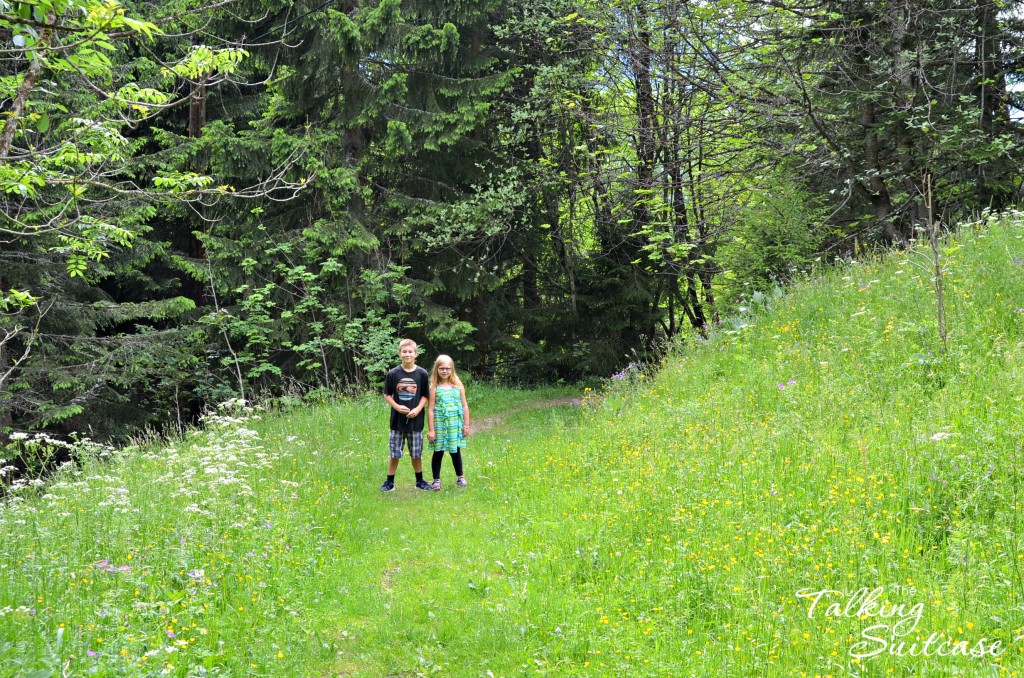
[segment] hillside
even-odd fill
[[[471,438],[466,457],[469,488],[456,490],[447,459],[442,493],[415,492],[408,460],[399,466],[397,493],[382,495],[387,410],[377,396],[253,416],[227,411],[207,421],[207,429],[169,446],[140,446],[65,472],[47,488],[21,490],[0,511],[0,676],[54,675],[483,676],[1016,675],[1024,670],[1024,577],[1019,510],[1024,342],[1024,229],[1018,220],[965,228],[945,249],[949,347],[944,355],[936,332],[933,286],[919,255],[892,255],[823,272],[723,325],[713,337],[678,349],[655,373],[625,372],[603,393],[587,392],[582,406],[551,403],[567,391],[524,392],[470,385],[473,419],[489,419],[490,427]]]

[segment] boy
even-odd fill
[[[424,413],[428,400],[429,386],[429,376],[426,370],[414,364],[418,353],[417,343],[410,339],[403,339],[399,345],[399,356],[402,364],[390,370],[385,379],[384,393],[385,399],[391,407],[390,422],[388,475],[380,489],[383,493],[395,490],[394,481],[395,473],[403,453],[403,448],[408,442],[409,452],[416,478],[416,489],[431,491],[431,486],[423,479],[422,464]]]

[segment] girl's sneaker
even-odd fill
[[[442,485],[440,479],[434,479],[432,483],[431,489],[435,491],[439,491],[442,489]]]
[[[457,486],[461,487],[465,487],[468,485],[467,480],[463,477],[459,477],[457,480]]]

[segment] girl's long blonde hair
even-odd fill
[[[450,356],[442,354],[437,357],[433,365],[430,375],[430,386],[435,389],[439,383],[437,370],[438,366],[443,364],[452,368],[449,379],[450,383],[461,388],[463,384],[456,371],[453,359]]]

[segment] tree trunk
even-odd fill
[[[12,416],[9,405],[9,401],[2,397],[2,391],[0,391],[0,440],[4,440],[4,431],[12,425]],[[6,348],[6,341],[0,344],[0,367],[8,364],[8,354]],[[0,389],[2,389],[2,383],[0,383]]]
[[[206,105],[207,78],[203,76],[200,80],[191,82],[191,89],[189,103],[189,113],[188,136],[192,138],[200,138],[206,121]]]
[[[630,58],[636,95],[637,129],[637,164],[636,175],[637,193],[634,199],[633,213],[634,217],[633,233],[637,233],[649,225],[651,192],[654,187],[654,175],[656,152],[656,109],[652,81],[649,18],[644,1],[637,5],[633,44],[629,48]],[[628,255],[632,260],[632,252]]]
[[[6,113],[7,119],[3,129],[0,133],[0,161],[6,160],[10,153],[18,127],[19,119],[24,111],[30,95],[36,84],[42,72],[43,60],[40,54],[48,51],[53,35],[53,28],[45,28],[40,35],[39,40],[35,48],[36,55],[30,62],[22,84],[18,87],[10,108]],[[56,23],[56,15],[51,12],[46,14],[46,22],[51,25]]]
[[[880,160],[880,140],[877,130],[878,123],[874,104],[868,101],[862,108],[861,122],[864,135],[864,165],[868,175],[867,183],[870,200],[874,210],[874,215],[878,223],[882,225],[887,239],[891,242],[905,242],[905,237],[897,229],[891,218],[892,210],[892,205],[888,189],[882,178],[881,174],[884,170]]]
[[[190,81],[190,92],[188,114],[188,137],[197,139],[202,136],[202,131],[206,121],[206,76],[198,80]],[[184,294],[200,308],[208,303],[206,286],[202,281],[191,278],[182,283]],[[202,241],[195,235],[195,230],[191,228],[185,236],[186,240],[185,248],[188,256],[194,260],[205,261],[207,257]],[[208,163],[205,153],[197,154],[192,166],[194,172],[205,173]],[[199,36],[193,36],[193,45],[199,45]]]
[[[471,304],[471,322],[475,329],[476,340],[475,345],[477,349],[476,356],[476,364],[472,372],[477,376],[482,377],[489,377],[493,375],[493,367],[489,353],[490,342],[490,327],[487,321],[488,315],[488,304],[487,293],[481,290],[473,298]]]
[[[993,138],[1009,126],[1008,91],[1004,71],[998,17],[999,3],[994,0],[977,0],[976,17],[975,60],[977,64],[977,78],[976,95],[979,112],[979,126],[985,138]],[[1010,201],[1011,191],[1006,185],[1000,185],[1001,173],[997,167],[992,167],[990,163],[977,163],[975,170],[980,203],[996,210],[1005,208]]]
[[[562,270],[565,274],[570,293],[570,303],[573,319],[577,314],[576,303],[575,271],[574,269],[572,243],[572,223],[574,216],[574,196],[570,196],[570,205],[568,218],[565,224],[560,217],[560,209],[557,195],[547,194],[545,198],[547,219],[550,229],[553,247]]]

